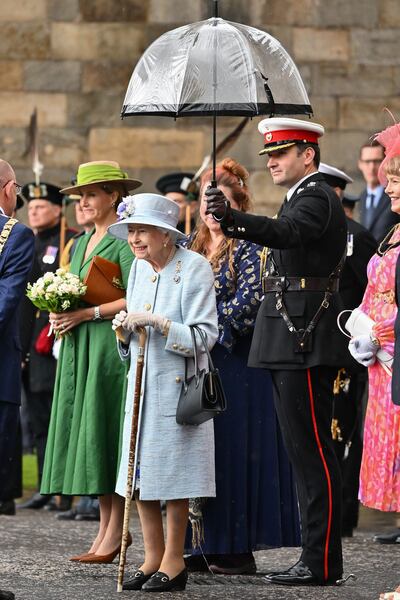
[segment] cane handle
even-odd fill
[[[121,326],[117,328],[116,327],[115,332],[117,339],[123,343],[126,341],[124,336],[123,334],[123,330],[122,326]]]

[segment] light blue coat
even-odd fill
[[[135,488],[140,488],[140,500],[152,500],[215,496],[214,444],[213,421],[209,420],[200,426],[184,426],[176,424],[176,410],[184,375],[185,359],[194,355],[189,325],[198,325],[206,332],[210,350],[214,344],[218,334],[213,272],[207,260],[200,255],[189,250],[178,248],[173,259],[160,273],[156,273],[148,262],[136,259],[132,265],[127,291],[128,312],[151,312],[171,319],[171,324],[167,339],[152,328],[147,326],[147,338],[139,415],[138,437],[136,447]],[[124,359],[131,358],[131,364],[126,402],[122,452],[116,488],[118,494],[125,496],[130,435],[136,370],[138,336],[132,335],[129,348],[119,344],[120,357]],[[200,369],[206,364],[206,354],[201,354]]]

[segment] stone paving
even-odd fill
[[[0,517],[0,588],[13,590],[17,600],[97,600],[133,597],[140,599],[149,596],[144,592],[116,592],[117,560],[112,565],[86,565],[68,562],[68,557],[86,550],[97,528],[97,523],[64,522],[56,520],[54,512],[22,510],[14,517]],[[396,523],[394,516],[377,514],[379,519],[362,517],[361,527],[353,538],[344,540],[345,574],[354,573],[358,578],[340,587],[275,587],[264,583],[262,573],[274,568],[289,566],[297,560],[299,553],[298,548],[287,548],[256,552],[258,576],[216,576],[205,574],[191,575],[185,592],[177,593],[180,600],[216,599],[227,600],[261,599],[266,600],[378,600],[380,592],[392,590],[400,583],[400,546],[384,546],[372,543],[372,531],[390,530]],[[134,513],[130,527],[135,541],[128,551],[128,573],[139,564],[144,552],[137,518]],[[163,593],[162,597],[171,597]]]

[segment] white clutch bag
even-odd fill
[[[343,334],[350,338],[362,335],[370,335],[375,322],[358,307],[351,311],[347,310],[343,311],[338,315],[337,320],[338,327]],[[393,358],[387,351],[380,349],[377,353],[377,358],[383,367],[390,371],[393,363]],[[340,319],[343,314],[349,312],[351,313],[345,324],[346,333],[340,325]]]

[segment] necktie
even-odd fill
[[[369,229],[372,223],[374,215],[375,201],[375,196],[373,193],[369,193],[366,200],[366,207],[365,222],[365,226],[368,230]]]
[[[373,209],[375,206],[375,196],[373,193],[369,193],[367,197],[366,206],[367,210]]]

